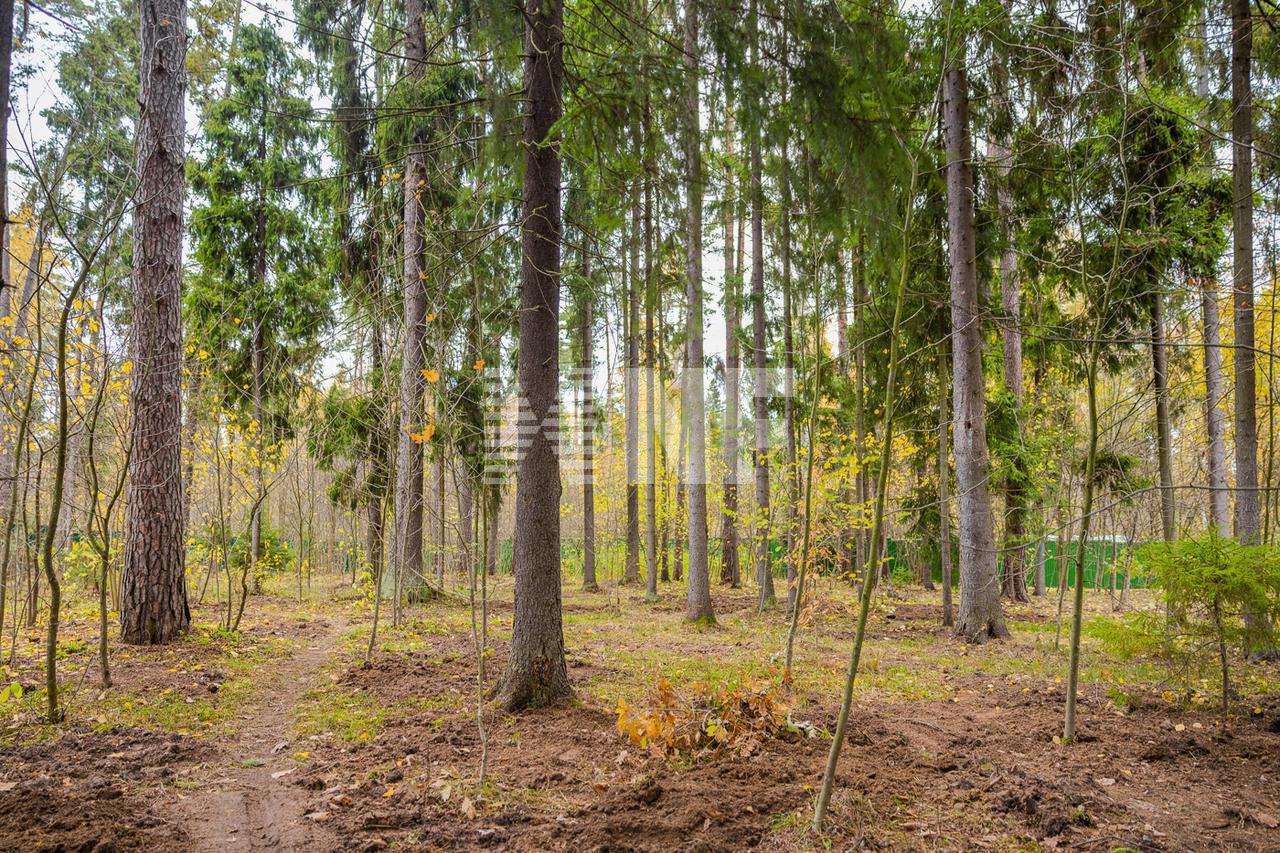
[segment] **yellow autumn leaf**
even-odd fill
[[[478,370],[483,369],[485,365],[485,361],[481,358],[476,360],[473,365],[473,369]]]
[[[424,369],[420,372],[428,382],[435,382],[438,380],[439,376],[438,372],[433,369]]]

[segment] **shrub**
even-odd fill
[[[770,684],[752,679],[740,686],[713,689],[702,683],[691,684],[691,696],[681,696],[664,676],[650,694],[648,709],[634,710],[621,698],[616,709],[618,730],[628,735],[631,741],[642,749],[650,749],[662,755],[687,754],[724,747],[745,755],[753,753],[766,741],[788,731],[814,734],[811,724],[793,722],[788,715],[788,705],[779,689]]]
[[[1272,621],[1280,611],[1280,553],[1268,546],[1244,546],[1213,531],[1196,538],[1150,544],[1141,548],[1141,557],[1151,571],[1153,584],[1162,596],[1169,612],[1164,639],[1174,654],[1194,659],[1216,654],[1222,682],[1221,710],[1225,721],[1230,693],[1228,647],[1239,645],[1246,649],[1257,648],[1272,642]],[[1245,619],[1247,613],[1256,618]]]

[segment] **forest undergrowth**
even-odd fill
[[[1055,651],[1056,615],[1053,595],[1007,609],[1011,640],[968,646],[939,626],[940,594],[895,588],[876,596],[826,838],[813,835],[807,819],[822,775],[856,603],[854,589],[821,577],[800,619],[791,684],[783,683],[780,659],[788,624],[780,611],[759,613],[751,591],[716,589],[717,627],[689,626],[677,597],[646,604],[642,588],[564,589],[565,635],[573,700],[512,715],[484,703],[485,741],[477,727],[477,664],[468,606],[447,598],[409,608],[400,626],[383,626],[372,658],[365,662],[371,611],[335,578],[317,576],[303,599],[283,586],[251,599],[239,634],[202,627],[219,622],[216,611],[196,609],[193,630],[168,647],[110,646],[115,685],[104,692],[96,684],[96,613],[73,605],[59,652],[68,716],[58,727],[43,722],[39,630],[19,629],[8,677],[23,693],[0,706],[0,849],[252,849],[289,844],[320,849],[821,849],[1186,849],[1203,845],[1263,850],[1273,843],[1280,807],[1274,781],[1280,769],[1280,674],[1275,663],[1235,660],[1233,714],[1222,727],[1214,671],[1182,671],[1144,636],[1140,611],[1156,605],[1139,591],[1118,614],[1106,592],[1089,593],[1081,667],[1080,742],[1069,748],[1058,743],[1068,657],[1065,643]],[[512,628],[511,584],[505,577],[493,582],[487,671],[501,671]]]

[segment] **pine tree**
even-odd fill
[[[959,523],[961,588],[957,632],[972,643],[1007,635],[1000,603],[992,509],[988,488],[989,466],[987,451],[981,320],[978,305],[973,214],[974,195],[969,132],[967,78],[961,55],[945,70],[943,115],[945,132],[953,355],[953,437],[955,452]]]
[[[564,67],[563,0],[529,0],[524,10],[526,31],[524,148],[525,164],[521,229],[521,273],[519,327],[520,446],[516,478],[516,524],[513,557],[516,602],[510,656],[496,697],[508,711],[551,702],[570,694],[564,651],[560,581],[560,468],[557,454],[559,410],[559,300],[561,239],[560,154],[552,129],[561,116]]]
[[[121,634],[125,642],[137,644],[168,643],[190,625],[184,566],[185,546],[182,513],[181,442],[181,310],[185,144],[185,106],[186,0],[142,0],[139,5],[141,42],[139,115],[136,169],[139,183],[134,221],[133,285],[134,379],[131,397],[134,411],[121,586]]]

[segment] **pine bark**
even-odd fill
[[[972,642],[982,642],[989,638],[1007,636],[1000,601],[992,511],[988,487],[990,473],[986,435],[981,316],[979,312],[975,252],[973,181],[969,133],[967,80],[963,65],[952,65],[944,74],[944,125],[946,161],[953,356],[953,436],[956,466],[961,585],[957,633]]]
[[[514,551],[515,607],[510,655],[503,680],[497,692],[499,703],[508,710],[549,703],[570,694],[563,644],[560,578],[560,475],[558,455],[559,309],[561,229],[561,167],[558,143],[549,134],[562,113],[561,92],[564,70],[563,0],[528,0],[524,15],[526,32],[524,145],[525,157],[521,229],[521,293],[518,366],[521,446],[517,466]]]
[[[130,644],[167,644],[190,625],[184,567],[185,547],[182,511],[181,441],[181,375],[182,341],[180,315],[182,288],[183,210],[185,180],[186,0],[142,0],[140,7],[140,87],[136,153],[137,192],[134,225],[133,282],[134,378],[132,392],[133,416],[121,587],[121,636]]]

